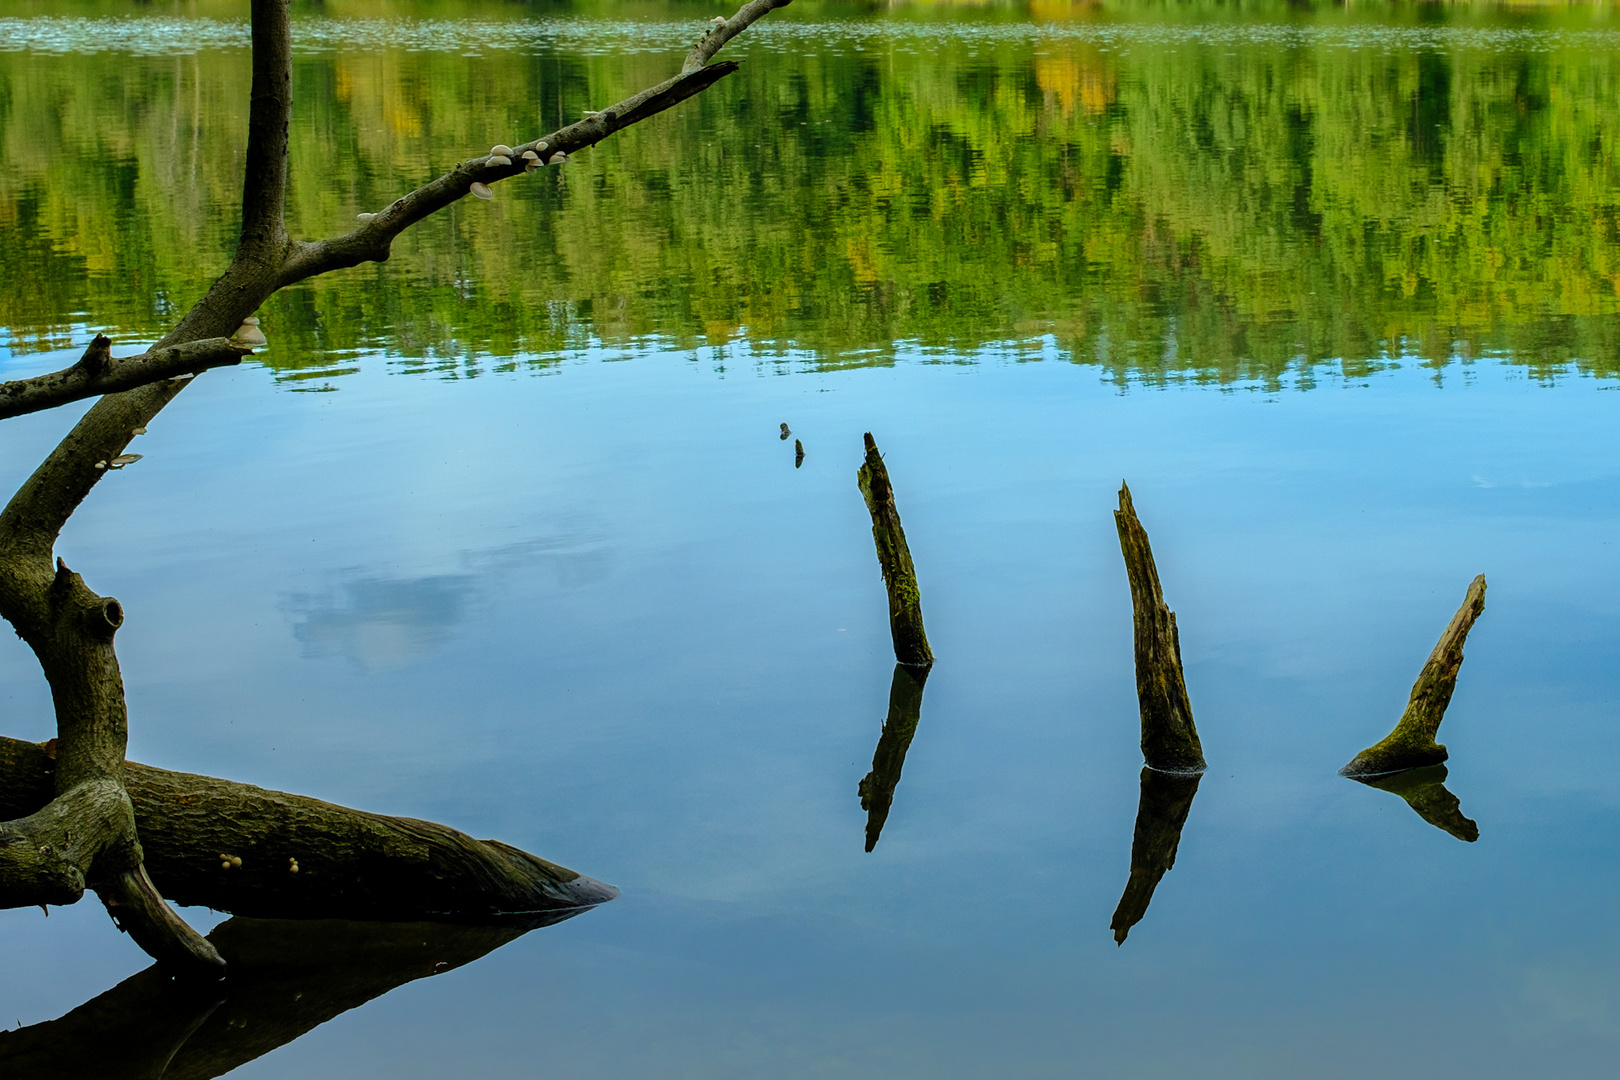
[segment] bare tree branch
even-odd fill
[[[0,420],[55,407],[94,396],[99,396],[213,368],[238,364],[252,349],[225,338],[210,338],[118,359],[110,358],[110,339],[98,335],[77,364],[53,373],[0,383]]]
[[[475,181],[487,185],[526,174],[525,152],[533,152],[543,165],[558,153],[566,155],[594,145],[608,136],[687,100],[735,71],[740,65],[727,61],[686,72],[540,138],[514,147],[505,164],[493,154],[461,162],[450,172],[400,198],[353,231],[324,241],[295,243],[281,273],[277,288],[326,272],[370,261],[387,261],[393,239],[410,226],[466,197]]]
[[[793,0],[752,0],[746,4],[729,20],[717,16],[712,23],[712,29],[701,38],[688,55],[683,64],[682,73],[697,70],[709,62],[721,47],[771,11],[787,6]]]

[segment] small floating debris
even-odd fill
[[[485,200],[491,200],[493,196],[490,188],[486,185],[476,181],[470,184],[470,193],[478,198]]]
[[[779,438],[784,441],[790,437],[792,433],[787,423],[780,423],[780,434]]]
[[[801,468],[805,455],[801,440],[795,439],[795,468]]]

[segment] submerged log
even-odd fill
[[[1173,774],[1144,767],[1141,773],[1139,807],[1134,829],[1129,880],[1111,921],[1116,946],[1122,944],[1132,927],[1144,917],[1159,882],[1174,865],[1181,834],[1201,779],[1201,774]]]
[[[872,435],[865,433],[865,460],[858,472],[858,482],[873,522],[873,536],[889,599],[891,634],[897,662],[916,667],[929,667],[934,660],[924,629],[915,570],[895,503],[889,477]]]
[[[1128,487],[1122,484],[1115,519],[1132,592],[1136,675],[1141,725],[1141,747],[1147,767],[1169,773],[1200,774],[1206,768],[1183,676],[1176,617],[1164,601],[1147,534],[1136,516]]]
[[[900,780],[905,758],[919,723],[922,696],[929,669],[911,667],[897,663],[892,678],[888,712],[873,758],[872,770],[859,783],[858,790],[862,809],[868,812],[864,849],[869,853],[873,851],[892,806],[895,791]]]
[[[476,926],[439,923],[263,920],[236,918],[217,926],[208,939],[228,961],[230,976],[227,982],[203,987],[172,980],[158,967],[147,968],[59,1019],[0,1033],[0,1074],[11,1080],[211,1080],[296,1039],[315,1027],[408,982],[453,970],[556,918],[547,917]]]
[[[1478,575],[1469,586],[1462,604],[1432,651],[1413,688],[1405,711],[1394,729],[1385,739],[1361,752],[1340,770],[1341,775],[1354,778],[1373,776],[1440,763],[1448,757],[1446,747],[1436,742],[1437,732],[1451,699],[1463,658],[1463,647],[1471,627],[1484,608],[1486,588],[1485,575]]]
[[[219,779],[128,763],[124,771],[148,874],[162,895],[177,904],[203,906],[236,914],[286,918],[415,919],[448,916],[464,918],[588,908],[615,898],[617,889],[497,841],[482,841],[433,822],[367,813],[309,798]],[[54,761],[42,745],[0,737],[0,819],[30,815],[52,799]]]
[[[1356,777],[1359,783],[1397,794],[1425,821],[1465,842],[1476,842],[1479,836],[1478,824],[1461,813],[1459,799],[1443,785],[1449,771],[1443,763],[1380,776]]]

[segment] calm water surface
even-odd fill
[[[1043,8],[837,21],[812,8],[749,43],[744,71],[687,108],[420,230],[387,265],[334,275],[268,304],[265,362],[199,378],[68,525],[60,552],[130,613],[119,643],[132,707],[132,758],[451,824],[521,846],[622,887],[617,902],[387,994],[238,1069],[240,1077],[1105,1077],[1607,1077],[1620,1039],[1620,840],[1616,397],[1615,42],[1591,14],[1339,12],[1127,18],[1105,6],[1064,21]],[[154,13],[111,26],[42,16],[0,23],[0,367],[7,378],[64,366],[99,328],[132,345],[158,334],[228,257],[248,74],[235,9]],[[335,231],[452,161],[663,78],[691,25],[609,22],[475,4],[407,13],[333,6],[300,22],[293,217],[301,236]],[[1129,874],[1140,776],[1128,592],[1110,511],[1124,477],[1153,540],[1208,761],[1173,866],[1121,947],[1109,926]],[[892,655],[865,510],[853,480],[864,430],[884,447],[917,562],[936,663],[881,840],[869,855],[859,795],[889,703]],[[1480,571],[1491,587],[1445,727],[1451,792],[1480,835],[1468,844],[1334,770],[1389,729],[1435,639]],[[0,1022],[28,1026],[62,1016],[146,966],[95,904],[0,915]],[[50,736],[48,693],[29,653],[0,646],[7,735]],[[67,428],[78,408],[0,425],[0,486],[15,487]]]

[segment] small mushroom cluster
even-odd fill
[[[222,853],[219,855],[222,870],[228,870],[242,868],[243,862],[241,857],[229,854]]]

